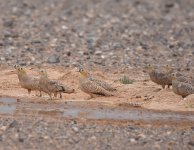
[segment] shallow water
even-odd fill
[[[2,105],[0,105],[0,114],[13,114],[16,110],[16,106]]]
[[[0,103],[7,103],[5,104],[16,103],[17,101],[17,99],[5,97],[1,97],[0,99]]]
[[[81,116],[82,117],[89,119],[97,119],[123,120],[133,120],[152,121],[158,121],[156,120],[165,121],[194,121],[194,115],[187,115],[172,113],[162,113],[151,111],[136,109],[122,110],[117,108],[117,109],[94,109],[87,109],[73,108],[69,108],[64,110],[63,111],[63,116],[66,117],[70,117],[77,118]]]
[[[0,100],[0,105],[1,103],[0,108],[0,114],[13,114],[16,110],[16,105],[11,105],[17,102],[17,100],[13,98],[9,98],[1,97]]]
[[[59,103],[35,103],[37,102],[32,103],[26,100],[24,101],[17,102],[17,100],[13,98],[0,98],[0,114],[4,114],[23,115],[32,115],[30,116],[40,115],[48,117],[52,117],[73,118],[82,118],[98,120],[115,120],[122,121],[120,120],[137,121],[173,121],[178,122],[187,121],[194,122],[194,113],[189,113],[167,112],[161,112],[143,109],[135,108],[123,109],[119,107],[115,108],[105,107],[91,107],[91,105],[87,102],[88,103],[81,102],[83,103],[77,102]]]

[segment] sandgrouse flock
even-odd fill
[[[162,71],[156,70],[152,65],[148,64],[146,68],[147,71],[150,77],[151,81],[152,81],[157,84],[162,86],[163,90],[167,84],[168,88],[170,88],[171,85],[174,93],[179,95],[183,97],[184,98],[189,95],[194,94],[194,79],[193,79],[173,70],[173,68],[169,65],[167,65],[163,68],[166,70]]]
[[[22,88],[27,89],[27,90],[29,94],[33,91],[37,91],[40,93],[39,95],[41,98],[42,92],[47,93],[51,100],[53,94],[55,98],[59,94],[61,99],[62,97],[62,93],[75,93],[74,89],[63,84],[58,81],[49,79],[46,70],[39,70],[39,76],[34,76],[30,74],[28,74],[26,70],[22,67],[19,65],[15,65],[14,67],[16,70],[19,81],[19,85],[20,84]],[[194,93],[194,79],[193,79],[173,70],[173,68],[169,65],[164,66],[164,67],[163,71],[155,69],[151,64],[147,65],[146,70],[150,77],[151,81],[152,81],[157,84],[162,86],[163,90],[164,89],[166,85],[169,89],[172,85],[172,89],[174,93],[179,95],[183,97],[184,98],[189,95]],[[89,72],[82,67],[77,67],[77,70],[81,75],[79,82],[79,86],[81,90],[91,96],[89,98],[93,98],[98,95],[105,96],[114,96],[116,93],[117,89],[115,88],[111,85],[106,82],[93,77]]]
[[[49,95],[50,99],[52,99],[52,98],[53,93],[56,98],[58,93],[60,96],[60,98],[62,98],[62,94],[60,93],[73,93],[76,91],[72,88],[62,84],[57,81],[49,79],[47,74],[46,70],[39,70],[39,76],[35,76],[28,74],[24,68],[19,65],[15,65],[14,67],[16,70],[18,76],[19,82],[22,88],[27,89],[29,94],[32,92],[30,91],[39,91],[40,93],[39,97],[40,96],[42,96],[42,92],[43,92]],[[81,77],[79,82],[80,84],[80,89],[84,92],[90,95],[91,97],[92,98],[98,95],[107,96],[113,96],[116,89],[109,84],[101,80],[97,79],[93,77],[85,70],[81,67],[77,68],[77,69],[79,73],[80,71]]]
[[[46,70],[40,70],[39,72],[40,76],[33,76],[29,74],[27,74],[26,70],[22,67],[18,65],[15,65],[14,68],[16,69],[19,81],[19,85],[20,84],[22,88],[27,89],[29,94],[32,92],[30,91],[38,91],[40,92],[40,96],[42,96],[42,92],[43,92],[49,95],[50,99],[52,99],[52,94],[54,94],[54,97],[57,97],[58,92],[60,94],[60,98],[62,98],[62,94],[60,93],[74,93],[75,91],[75,90],[67,86],[62,84],[57,81],[52,80],[48,78]]]

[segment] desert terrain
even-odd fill
[[[160,69],[167,64],[172,65],[174,69],[186,75],[193,76],[194,72],[193,64],[194,56],[194,0],[170,0],[166,1],[162,0],[13,0],[1,0],[0,7],[0,104],[0,149],[52,149],[99,149],[106,150],[113,149],[118,150],[131,149],[135,150],[156,149],[194,149],[194,95],[189,95],[185,100],[172,92],[172,88],[164,88],[150,81],[149,77],[145,70],[146,64],[151,64]],[[47,69],[49,78],[70,86],[75,89],[75,93],[69,94],[63,93],[62,100],[58,97],[52,100],[44,93],[42,97],[38,97],[36,92],[28,94],[27,90],[21,88],[14,68],[14,64],[18,64],[26,69],[29,74],[37,75],[38,68]],[[108,97],[101,96],[90,99],[88,95],[80,90],[79,85],[80,74],[73,67],[78,64],[83,65],[93,76],[106,81],[118,89],[114,96]],[[138,107],[132,106],[131,103],[139,103]],[[126,82],[122,82],[125,76]]]

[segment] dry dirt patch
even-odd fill
[[[126,105],[129,102],[146,102],[141,106],[148,109],[162,110],[183,111],[194,111],[194,103],[193,99],[194,99],[193,95],[188,96],[187,100],[183,100],[180,96],[174,94],[171,89],[162,89],[154,83],[152,83],[147,75],[140,71],[131,70],[130,72],[126,73],[122,71],[121,72],[117,71],[117,72],[109,70],[108,71],[100,70],[93,70],[92,73],[93,75],[110,83],[117,87],[118,91],[114,97],[97,97],[92,99],[88,99],[90,96],[82,92],[79,88],[79,73],[72,69],[66,69],[58,67],[53,68],[51,67],[45,67],[48,72],[49,78],[59,80],[59,81],[76,89],[76,93],[72,94],[63,94],[63,99],[57,99],[52,101],[55,103],[63,103],[67,101],[74,101],[95,102],[118,107],[122,105]],[[13,97],[20,99],[25,99],[26,101],[30,101],[36,103],[47,102],[49,97],[45,93],[42,98],[36,96],[36,94],[34,91],[30,96],[26,90],[20,87],[16,73],[14,69],[5,69],[0,71],[0,93],[2,96]],[[133,84],[121,84],[119,80],[124,74],[130,77],[129,78],[134,80]],[[26,72],[33,74],[37,74],[36,68],[28,67]]]

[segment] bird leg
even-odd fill
[[[39,90],[40,94],[39,96],[42,97],[42,92],[40,91]]]
[[[54,93],[54,97],[57,97],[57,93]]]
[[[162,85],[162,88],[165,89],[165,85]]]
[[[42,97],[42,94],[40,90],[39,92],[39,96],[36,92],[36,96],[41,97]]]
[[[62,94],[60,92],[60,99],[62,99]]]
[[[52,93],[48,93],[48,94],[50,98],[51,101],[52,99]]]
[[[31,92],[31,89],[28,89],[28,94],[32,93]]]
[[[182,96],[183,100],[187,100],[186,96]]]

